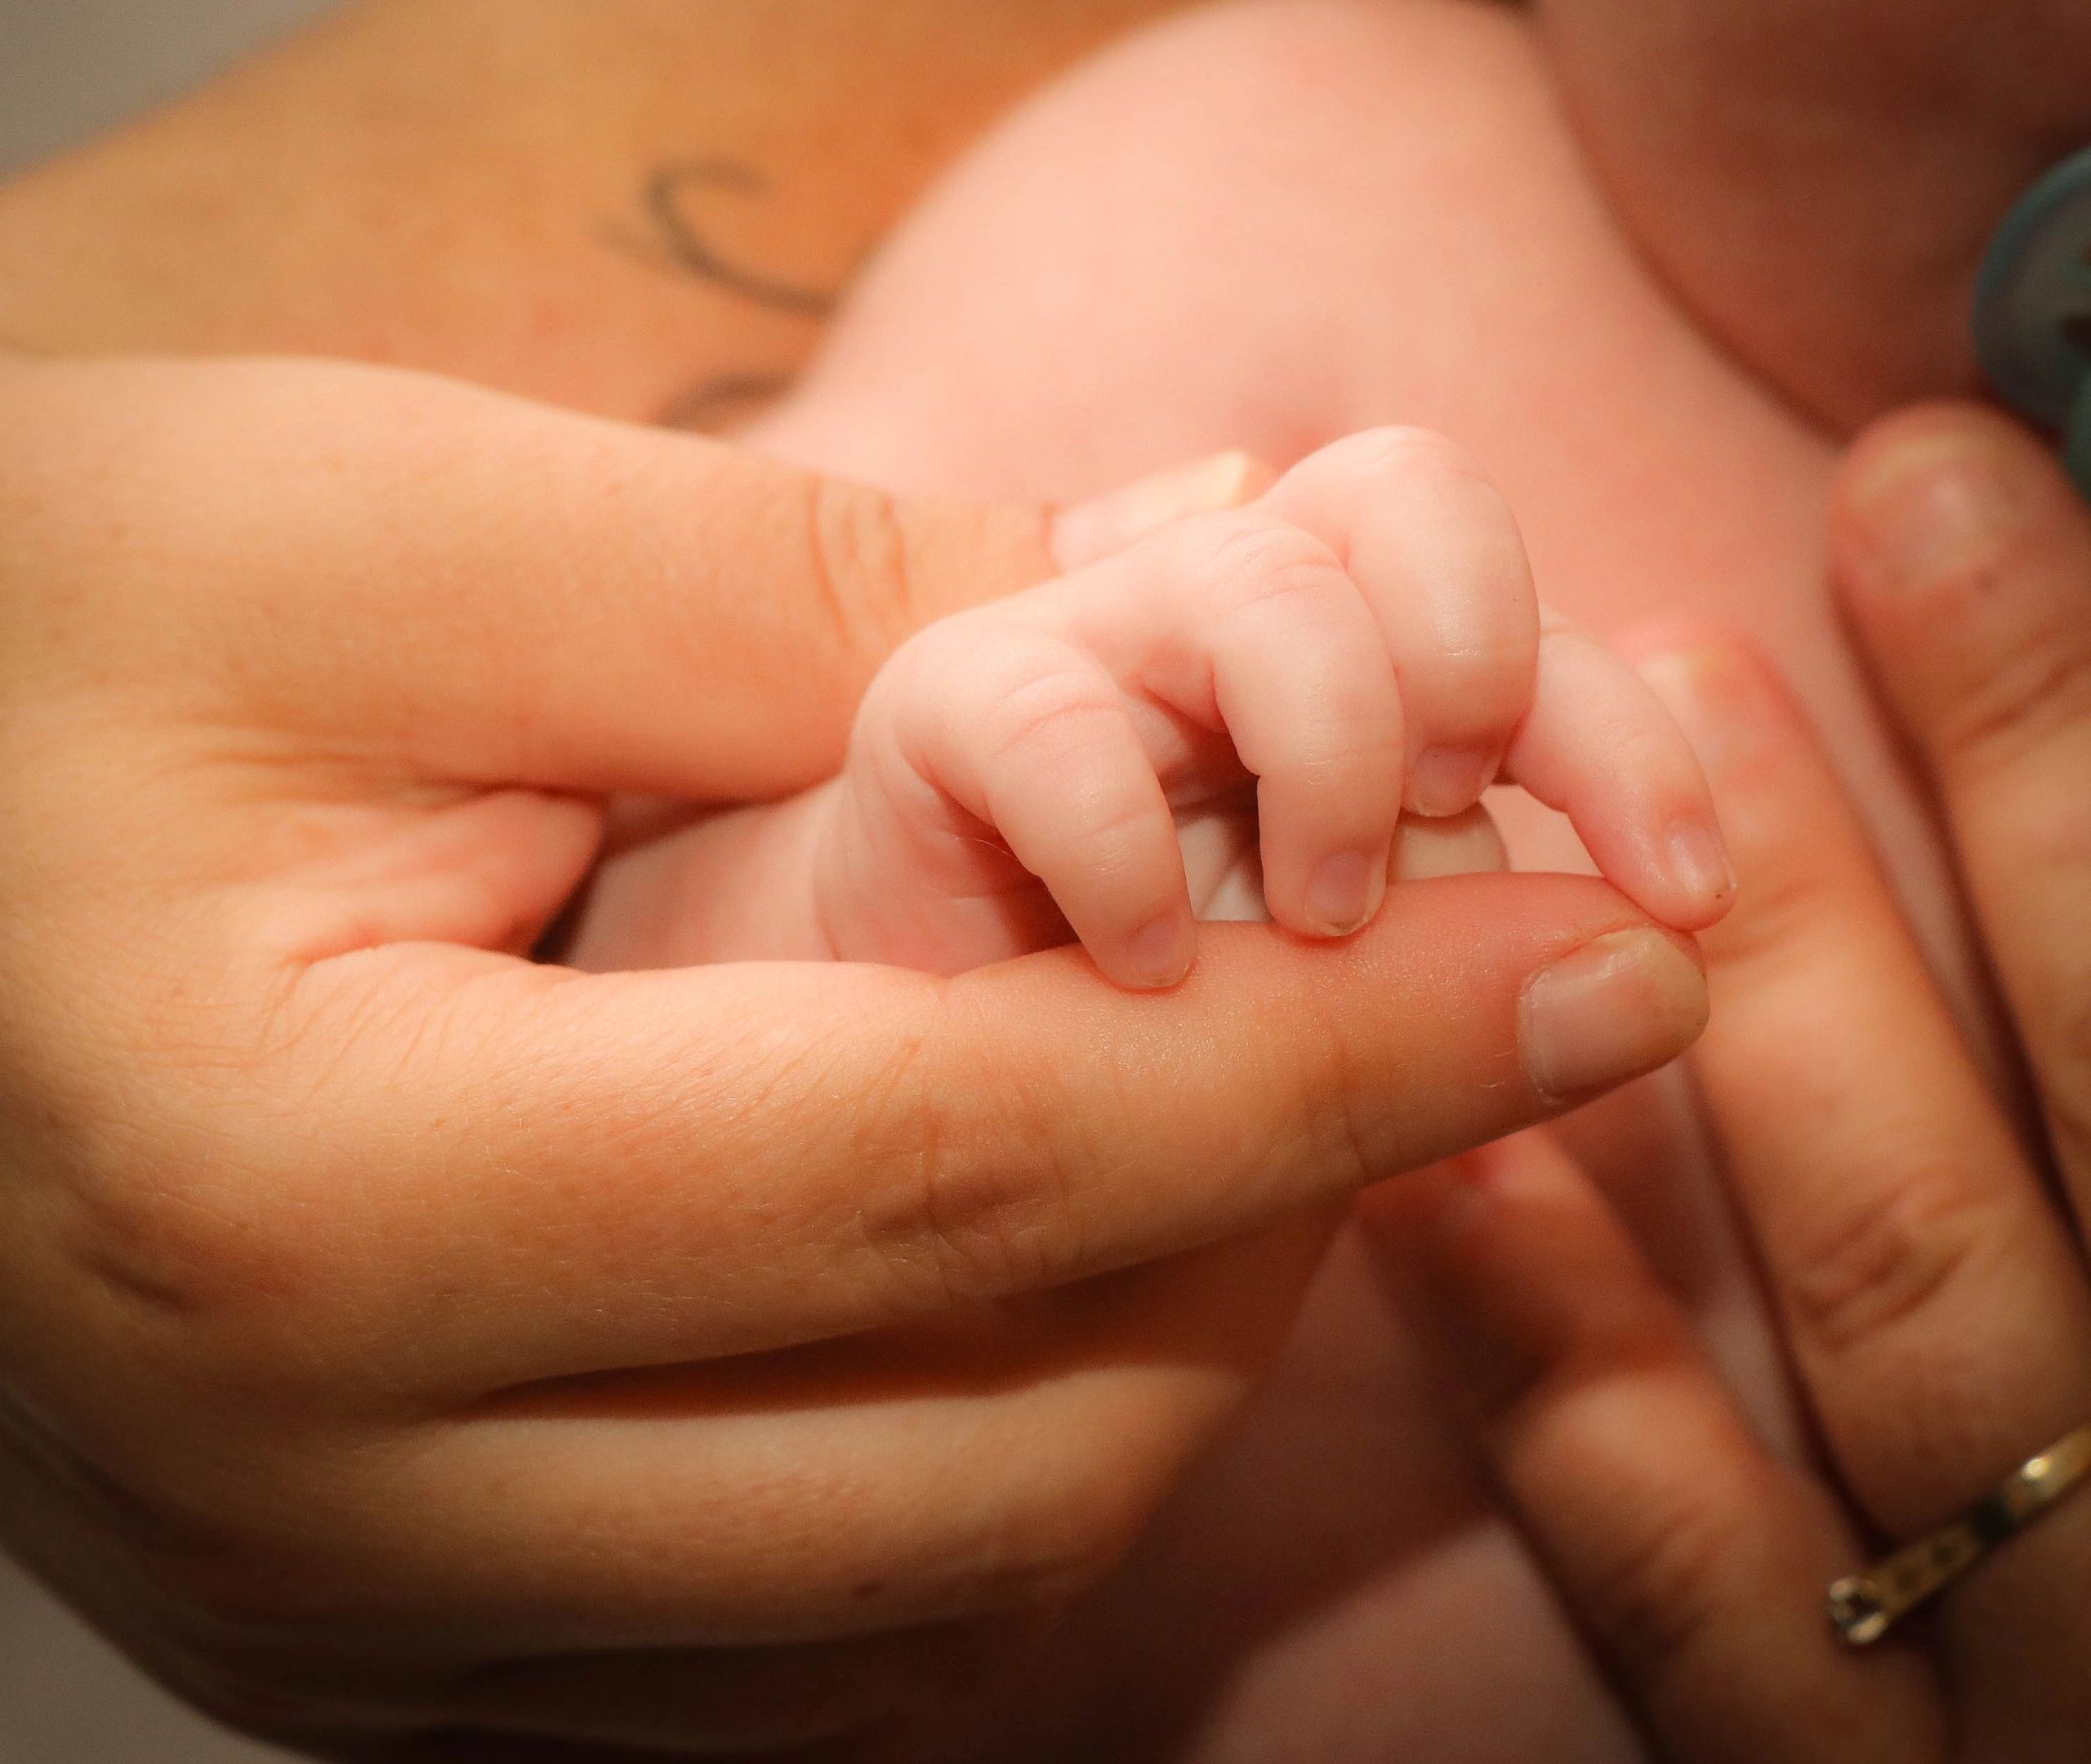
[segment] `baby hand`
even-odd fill
[[[1107,562],[930,627],[896,655],[867,693],[816,856],[816,902],[836,956],[953,973],[1078,936],[1106,975],[1129,987],[1167,987],[1188,971],[1195,931],[1177,816],[1254,786],[1266,903],[1276,923],[1304,937],[1340,938],[1369,923],[1383,901],[1399,817],[1463,814],[1500,777],[1567,814],[1606,877],[1656,919],[1683,931],[1705,929],[1724,914],[1734,885],[1706,784],[1684,736],[1626,664],[1540,611],[1517,526],[1501,497],[1448,443],[1419,430],[1384,430],[1355,436],[1314,454],[1247,508],[1188,521]]]

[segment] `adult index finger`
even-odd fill
[[[533,1379],[752,1352],[966,1308],[1210,1244],[1540,1120],[1674,1057],[1703,1026],[1705,993],[1696,952],[1597,883],[1572,878],[1490,876],[1404,887],[1354,946],[1322,950],[1264,928],[1206,927],[1197,972],[1173,994],[1140,996],[1104,986],[1078,951],[1060,951],[946,982],[885,969],[755,964],[595,978],[436,946],[393,946],[319,964],[276,1012],[275,1052],[246,1076],[256,1096],[243,1143],[215,1125],[210,1208],[170,1196],[154,1236],[161,1285],[194,1289],[178,1316],[211,1339],[213,1365],[298,1365],[350,1389],[379,1381],[450,1398]],[[233,1116],[221,1089],[209,1120]]]
[[[707,440],[575,415],[428,376],[346,364],[269,362],[76,363],[10,370],[6,394],[11,427],[37,443],[0,453],[10,497],[63,510],[83,479],[108,486],[98,521],[21,523],[11,536],[10,575],[91,584],[94,638],[38,659],[45,684],[70,674],[107,686],[125,706],[177,697],[212,728],[246,728],[415,777],[708,800],[784,793],[833,771],[861,688],[898,641],[934,617],[1053,574],[1047,511],[1034,507],[903,502]],[[8,638],[50,646],[48,621]]]
[[[1942,407],[1889,420],[1860,445],[1839,483],[1835,555],[1843,595],[1881,679],[1935,778],[1987,947],[2012,1006],[2082,1227],[2091,1213],[2091,517],[2047,451],[2014,424],[1989,412]]]

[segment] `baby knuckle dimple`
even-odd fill
[[[1435,716],[1452,725],[1465,724],[1504,735],[1531,709],[1537,685],[1541,651],[1541,625],[1535,601],[1514,595],[1485,594],[1468,596],[1438,614],[1430,634],[1427,685]]]
[[[1176,852],[1175,823],[1158,791],[1112,789],[1086,793],[1068,822],[1068,832],[1099,879],[1110,883],[1119,899],[1130,907],[1147,904],[1143,898],[1151,888],[1148,861],[1160,851]]]
[[[991,761],[1007,763],[1019,755],[1037,759],[1041,753],[1063,757],[1068,751],[1087,744],[1103,719],[1114,721],[1123,714],[1123,703],[1111,683],[1090,668],[1064,662],[1019,675],[991,697],[981,733],[983,751]]]
[[[1179,550],[1172,575],[1193,606],[1225,617],[1236,617],[1288,601],[1313,599],[1351,586],[1338,558],[1325,542],[1303,528],[1266,518],[1200,523],[1175,539]]]
[[[1538,662],[1540,629],[1536,617],[1520,621],[1490,601],[1478,617],[1474,606],[1460,607],[1438,621],[1429,660],[1433,684],[1440,688],[1448,710],[1457,710],[1469,694],[1483,699],[1491,711],[1510,707],[1520,711],[1529,709]]]

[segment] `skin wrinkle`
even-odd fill
[[[1083,1564],[1090,1559],[1096,1534],[1090,1530],[1091,1501],[1078,1500],[1062,1516],[1070,1530],[1068,1553],[1071,1559]],[[528,1173],[521,1158],[528,1155],[524,1147],[512,1145],[495,1152],[487,1160],[484,1174],[489,1181],[507,1190],[518,1187],[518,1176]],[[337,1028],[342,1011],[370,1010],[377,1013],[370,1021],[379,1027],[385,1025],[384,1012],[398,1000],[388,999],[381,986],[367,994],[342,993],[332,996]],[[317,1078],[329,1090],[345,1067],[338,1062],[345,1057],[337,1051],[322,1051],[321,1060],[329,1063],[329,1071],[312,1071],[321,1062],[301,1058],[295,1062],[298,1068]],[[449,1097],[436,1098],[443,1111],[439,1125],[448,1132],[458,1125],[460,1098]],[[432,1059],[438,1057],[454,1025],[423,1038],[419,1044],[420,1051]],[[369,1159],[374,1174],[384,1161],[382,1144],[358,1148]],[[302,1521],[323,1525],[326,1518],[323,1505],[316,1503],[314,1508],[298,1516]],[[277,1610],[265,1597],[255,1599],[252,1609],[266,1615]],[[381,1067],[377,1072],[367,1075],[375,1088],[381,1089],[390,1075]],[[409,1213],[395,1214],[395,1222],[411,1227],[413,1216]],[[456,626],[439,635],[442,640],[449,641],[464,627]],[[256,1477],[266,1480],[266,1467],[258,1463],[250,1467]],[[1115,1554],[1120,1540],[1108,1538],[1106,1553]],[[228,1597],[235,1605],[241,1596],[237,1588],[230,1589]],[[469,1160],[472,1155],[470,1147],[464,1147],[458,1155]],[[170,1004],[178,1004],[182,1001],[178,996],[171,997]],[[172,989],[174,995],[181,994],[183,987],[178,985]],[[467,685],[467,691],[477,690],[476,682]],[[346,969],[337,969],[333,977],[337,978]],[[446,590],[452,585],[447,581],[441,585]],[[528,1196],[517,1198],[527,1205]],[[396,1370],[399,1362],[390,1362]],[[469,1036],[470,1025],[463,1031]]]
[[[1939,1307],[1996,1240],[2014,1235],[1998,1227],[2011,1222],[2014,1209],[1991,1200],[1973,1198],[1965,1174],[1948,1168],[1934,1175],[1913,1172],[1906,1186],[1880,1193],[1863,1209],[1847,1212],[1835,1222],[1835,1229],[1803,1249],[1790,1245],[1782,1254],[1781,1290],[1797,1316],[1799,1337],[1811,1348],[1839,1355],[1872,1339],[1894,1335]]]
[[[974,485],[979,485],[983,483],[1006,483],[1013,487],[1019,487],[1026,483],[1034,483],[1048,473],[1056,470],[1050,461],[1038,464],[1031,463],[1031,457],[1023,457],[1016,448],[1012,448],[1005,460],[991,460],[980,468],[983,476],[973,479],[957,479],[957,483],[970,483]],[[1765,421],[1765,412],[1763,408],[1763,399],[1752,399],[1745,416],[1754,416],[1759,421],[1759,429],[1754,435],[1750,431],[1750,425],[1746,422],[1737,422],[1737,429],[1741,429],[1741,443],[1745,448],[1761,442],[1763,453],[1784,470],[1784,462],[1777,459],[1777,438],[1766,433],[1774,426]],[[1699,376],[1696,379],[1690,376],[1679,376],[1689,393],[1689,397],[1686,397],[1683,403],[1689,408],[1696,408],[1696,403],[1714,403],[1719,415],[1719,400],[1732,390],[1732,386],[1714,376]],[[945,464],[943,460],[934,460],[931,462],[917,462],[905,455],[905,443],[901,450],[901,461],[897,468],[899,472],[918,472],[918,475],[913,481],[920,485],[934,485],[938,480],[933,477],[933,473]],[[898,370],[889,365],[889,372],[892,372],[898,378],[905,374],[905,363],[910,363],[912,359],[907,354],[907,345],[904,343],[893,343],[893,336],[898,334],[905,339],[905,333],[896,327],[900,320],[895,320],[895,327],[887,332],[885,340],[889,354],[885,356],[890,364],[893,360],[893,355],[899,355],[899,362],[904,364]],[[1797,448],[1793,450],[1796,456],[1796,460],[1792,469],[1792,478],[1799,487],[1792,500],[1797,507],[1811,499],[1811,496],[1804,496],[1803,491],[1811,491],[1811,485],[1799,482],[1803,478],[1809,461],[1800,457],[1800,449]],[[1719,565],[1719,549],[1710,546],[1696,554],[1688,554],[1688,570],[1692,577],[1697,577],[1710,561]],[[1079,374],[1079,363],[1073,363],[1066,358],[1073,352],[1064,350],[1059,358],[1048,358],[1048,363],[1038,372],[1051,375],[1055,367],[1063,368],[1072,374]],[[1554,523],[1553,533],[1565,533],[1567,515],[1562,514],[1562,506],[1559,500],[1556,500],[1556,505],[1549,512],[1549,517]],[[1746,532],[1739,523],[1733,536],[1739,541],[1754,537],[1754,534],[1765,523],[1765,516],[1759,516],[1759,520],[1750,525]],[[995,405],[998,397],[1004,395],[1004,387],[998,382],[993,382],[988,393],[974,393],[974,400],[985,399],[989,405]],[[1157,451],[1157,457],[1161,455],[1163,444],[1175,448],[1175,436],[1177,430],[1164,425],[1157,425],[1167,439],[1153,444]],[[960,335],[960,339],[964,340],[964,329],[961,325],[967,310],[963,305],[953,318],[949,318],[949,330]],[[962,233],[962,227],[948,207],[945,211],[945,227],[948,229],[947,237]],[[949,278],[952,274],[956,274],[947,262],[929,256],[929,250],[925,246],[925,255],[933,265],[933,269]],[[1091,103],[1091,115],[1094,115],[1094,109],[1103,103],[1102,96],[1095,88],[1100,82],[1091,82],[1085,94]],[[866,396],[866,386],[872,386],[876,392],[876,381],[872,381],[868,380],[852,383],[848,390],[862,399]],[[978,208],[971,211],[959,211],[965,217],[976,225],[991,225],[990,217],[984,217]],[[1656,489],[1661,489],[1661,480],[1652,485],[1643,485],[1642,491],[1642,506],[1645,506],[1649,501],[1661,501],[1651,492]],[[1023,381],[1016,376],[1016,394],[1008,400],[1008,408],[1013,408],[1016,410],[1023,410],[1020,397],[1023,394]],[[1212,433],[1200,433],[1196,430],[1190,438],[1190,445],[1206,445],[1215,437]],[[1590,524],[1595,524],[1595,515],[1605,511],[1600,503],[1595,510],[1576,510],[1581,519]],[[1127,270],[1137,270],[1146,267],[1146,261],[1135,255],[1128,264],[1119,270],[1119,274],[1127,274]],[[990,287],[1004,287],[1011,280],[1015,280],[1012,276],[995,276],[992,274],[987,279]],[[810,445],[806,457],[820,457],[820,443],[806,443],[801,430],[798,438],[801,445]],[[1010,176],[1010,154],[1014,152],[1014,149],[1010,149],[997,163],[1006,176]],[[960,418],[960,442],[962,445],[972,431],[966,429],[966,418]],[[990,261],[997,270],[1005,270],[1010,261],[1007,257],[994,257]],[[1370,44],[1353,44],[1353,50],[1356,50],[1360,60],[1370,49]],[[1396,412],[1384,407],[1371,413],[1383,418]],[[1100,225],[1111,224],[1119,219],[1116,211],[1110,211],[1104,221],[1100,221]],[[1064,117],[1064,121],[1072,122],[1072,112],[1077,108],[1075,100],[1068,100],[1068,117]],[[1662,360],[1662,352],[1660,347],[1647,352],[1660,363]],[[996,343],[999,341],[1005,341],[1000,332],[989,332],[989,343]],[[1398,377],[1395,385],[1402,391],[1410,391],[1407,382],[1401,382]],[[1108,470],[1116,470],[1123,463],[1119,460],[1113,460]],[[938,336],[934,340],[943,344],[943,326],[938,326]],[[1008,470],[1010,476],[999,479],[996,476],[996,470]],[[898,314],[901,310],[901,303],[897,303],[888,310]],[[1589,579],[1603,579],[1597,571],[1589,571]],[[1393,393],[1382,393],[1382,397],[1385,397],[1389,403],[1393,403]],[[1205,136],[1197,136],[1201,151],[1205,145]],[[1531,415],[1524,418],[1524,426],[1531,430]],[[1118,97],[1127,105],[1130,101],[1121,91]],[[1215,164],[1221,155],[1215,146],[1213,158]],[[905,247],[898,247],[895,258],[905,254]],[[1311,309],[1303,322],[1303,325],[1311,323]],[[1783,503],[1777,510],[1777,514],[1786,515],[1786,509]],[[1138,415],[1128,425],[1138,428]],[[1142,461],[1135,455],[1130,464],[1142,464]],[[1265,56],[1269,56],[1269,44],[1265,44]],[[1213,135],[1221,134],[1221,131],[1215,125]],[[1091,393],[1091,397],[1097,397],[1100,402],[1100,393]],[[1034,131],[1030,140],[1037,140],[1037,131]],[[1023,472],[1031,472],[1031,478],[1023,477]],[[1153,64],[1157,65],[1161,57],[1157,54]],[[1354,8],[1361,15],[1367,8]],[[1184,105],[1189,108],[1191,100],[1184,100]],[[1030,259],[1015,259],[1019,264]],[[1062,135],[1062,147],[1068,144]],[[1157,84],[1160,75],[1154,75],[1154,80]],[[1197,92],[1201,89],[1195,86],[1191,89]],[[1276,12],[1276,8],[1266,8],[1270,12]],[[1010,429],[1015,429],[1019,425],[1010,425]],[[1560,546],[1561,541],[1556,537],[1556,546]],[[1658,449],[1658,452],[1667,457],[1666,453],[1662,453],[1662,449]],[[1679,349],[1679,355],[1683,355],[1683,349]],[[1393,57],[1393,50],[1389,50],[1389,55]],[[1153,349],[1153,339],[1150,339],[1150,349]],[[1150,96],[1157,96],[1154,92],[1150,92]],[[1144,198],[1148,193],[1142,189]],[[891,268],[891,259],[889,259],[889,268]],[[900,481],[911,481],[904,477]],[[1226,341],[1224,333],[1220,341]],[[989,441],[989,448],[993,444],[993,441]],[[859,452],[859,461],[864,457]],[[1081,470],[1081,466],[1077,466],[1077,470]],[[1767,477],[1771,477],[1771,472],[1767,472]],[[1808,631],[1808,635],[1813,635],[1813,631]],[[1077,485],[1082,482],[1077,479]],[[1244,38],[1249,35],[1244,30]],[[1541,146],[1545,146],[1545,142],[1541,142]],[[916,292],[920,292],[920,288],[916,288]],[[938,310],[938,314],[943,314],[943,311]],[[1412,398],[1415,393],[1408,393]]]

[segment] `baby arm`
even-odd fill
[[[1400,817],[1463,814],[1500,776],[1567,814],[1605,875],[1652,915],[1683,930],[1703,929],[1723,912],[1732,886],[1705,785],[1683,737],[1632,670],[1594,643],[1540,614],[1517,527],[1502,499],[1448,443],[1418,430],[1359,434],[1313,455],[1247,508],[1182,523],[1117,558],[929,628],[897,654],[866,695],[842,776],[784,809],[737,818],[741,862],[718,872],[718,888],[745,898],[702,959],[815,956],[953,973],[1078,937],[1110,978],[1134,987],[1171,985],[1189,968],[1194,915],[1178,822],[1254,793],[1264,897],[1273,920],[1303,937],[1340,938],[1367,923],[1381,904]]]

